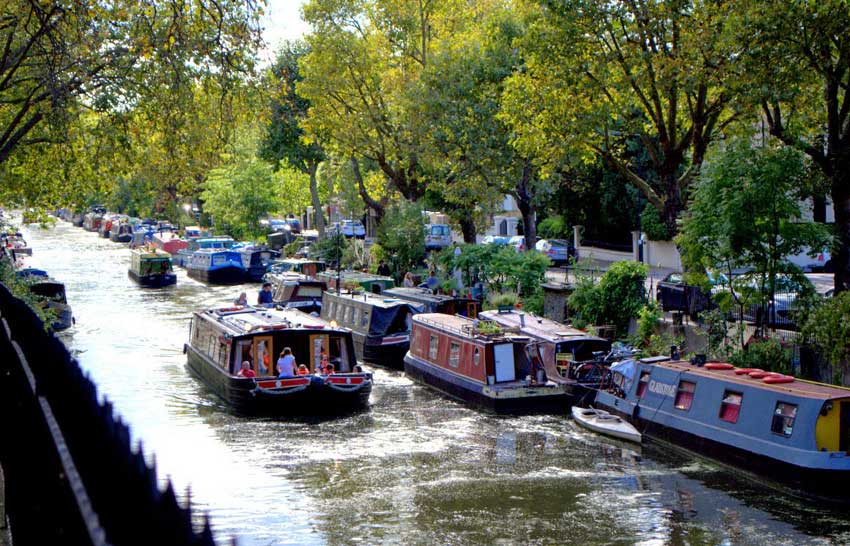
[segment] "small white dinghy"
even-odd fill
[[[642,437],[640,433],[629,423],[619,417],[602,410],[591,408],[583,408],[572,406],[572,416],[578,424],[588,429],[598,433],[633,442],[641,443]]]

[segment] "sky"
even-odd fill
[[[308,30],[308,26],[300,17],[300,7],[307,0],[269,0],[263,23],[264,28],[263,36],[267,44],[267,51],[261,53],[261,60],[270,63],[279,44],[283,41],[302,37]]]

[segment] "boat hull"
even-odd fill
[[[214,284],[237,284],[245,281],[245,274],[244,269],[229,266],[213,269],[207,269],[187,268],[188,277],[207,283]]]
[[[371,378],[365,381],[355,388],[333,388],[328,385],[327,378],[319,376],[301,376],[292,379],[303,382],[302,378],[308,379],[308,383],[285,392],[273,393],[268,389],[258,389],[258,383],[275,382],[275,378],[238,378],[230,376],[214,363],[190,346],[185,346],[188,368],[195,375],[217,396],[223,400],[236,413],[248,415],[296,416],[338,415],[367,408],[372,386]]]
[[[409,349],[409,341],[405,343],[385,344],[376,343],[375,340],[371,340],[366,336],[357,332],[352,333],[357,359],[362,361],[381,366],[400,370],[404,369],[404,361],[405,355]]]
[[[173,273],[149,275],[139,275],[133,270],[128,270],[128,276],[143,287],[149,287],[156,288],[168,286],[176,284],[177,280],[177,276]]]
[[[477,408],[497,414],[562,413],[569,407],[570,397],[564,390],[554,387],[543,390],[539,387],[518,388],[507,390],[501,390],[455,374],[408,354],[404,358],[404,371],[411,379],[426,385],[454,399]]]
[[[640,410],[635,416],[619,407],[597,402],[597,406],[628,421],[641,431],[644,438],[650,438],[674,448],[701,455],[733,467],[740,468],[751,473],[767,477],[778,485],[788,487],[804,495],[846,501],[850,487],[850,470],[831,470],[820,468],[811,468],[795,465],[684,431],[640,418]]]
[[[606,412],[573,406],[572,411],[572,415],[576,423],[587,429],[600,434],[619,439],[637,443],[641,443],[642,438],[640,433],[624,419]],[[601,414],[609,418],[600,420],[595,416]],[[590,415],[585,415],[585,412],[594,412]]]
[[[132,239],[132,234],[123,234],[119,235],[110,235],[110,240],[114,242],[125,243],[129,243]]]

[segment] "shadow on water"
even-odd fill
[[[178,269],[178,285],[165,290],[141,290],[126,275],[127,248],[61,222],[53,229],[26,233],[42,266],[64,282],[78,322],[63,338],[133,430],[134,435],[156,453],[158,467],[181,487],[191,486],[193,499],[210,512],[219,536],[236,535],[242,545],[297,544],[623,544],[721,545],[850,543],[847,517],[838,511],[776,492],[713,464],[650,444],[642,448],[601,439],[560,416],[495,417],[475,412],[410,382],[401,372],[376,369],[370,410],[338,419],[279,420],[235,416],[187,372],[183,350],[192,311],[207,306],[227,305],[243,291],[256,298],[257,284],[217,287],[194,282]]]

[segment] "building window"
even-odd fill
[[[479,347],[475,347],[474,349],[473,360],[474,365],[477,366],[479,365],[480,357],[480,351]]]
[[[681,381],[680,380],[674,405],[675,408],[683,410],[689,410],[692,404],[695,388],[695,382]]]
[[[719,416],[721,420],[732,423],[737,423],[740,411],[742,400],[742,393],[725,390],[720,409],[720,414]]]
[[[642,398],[645,394],[650,377],[650,371],[642,371],[639,377],[636,394],[638,398]]]
[[[449,365],[456,368],[459,366],[460,348],[460,344],[452,342],[450,348],[450,354]]]
[[[772,421],[771,428],[772,432],[786,437],[790,437],[792,433],[798,406],[793,404],[778,402],[776,406]]]
[[[430,335],[429,344],[429,357],[432,361],[436,361],[438,357],[438,348],[439,340],[438,336],[434,335]]]

